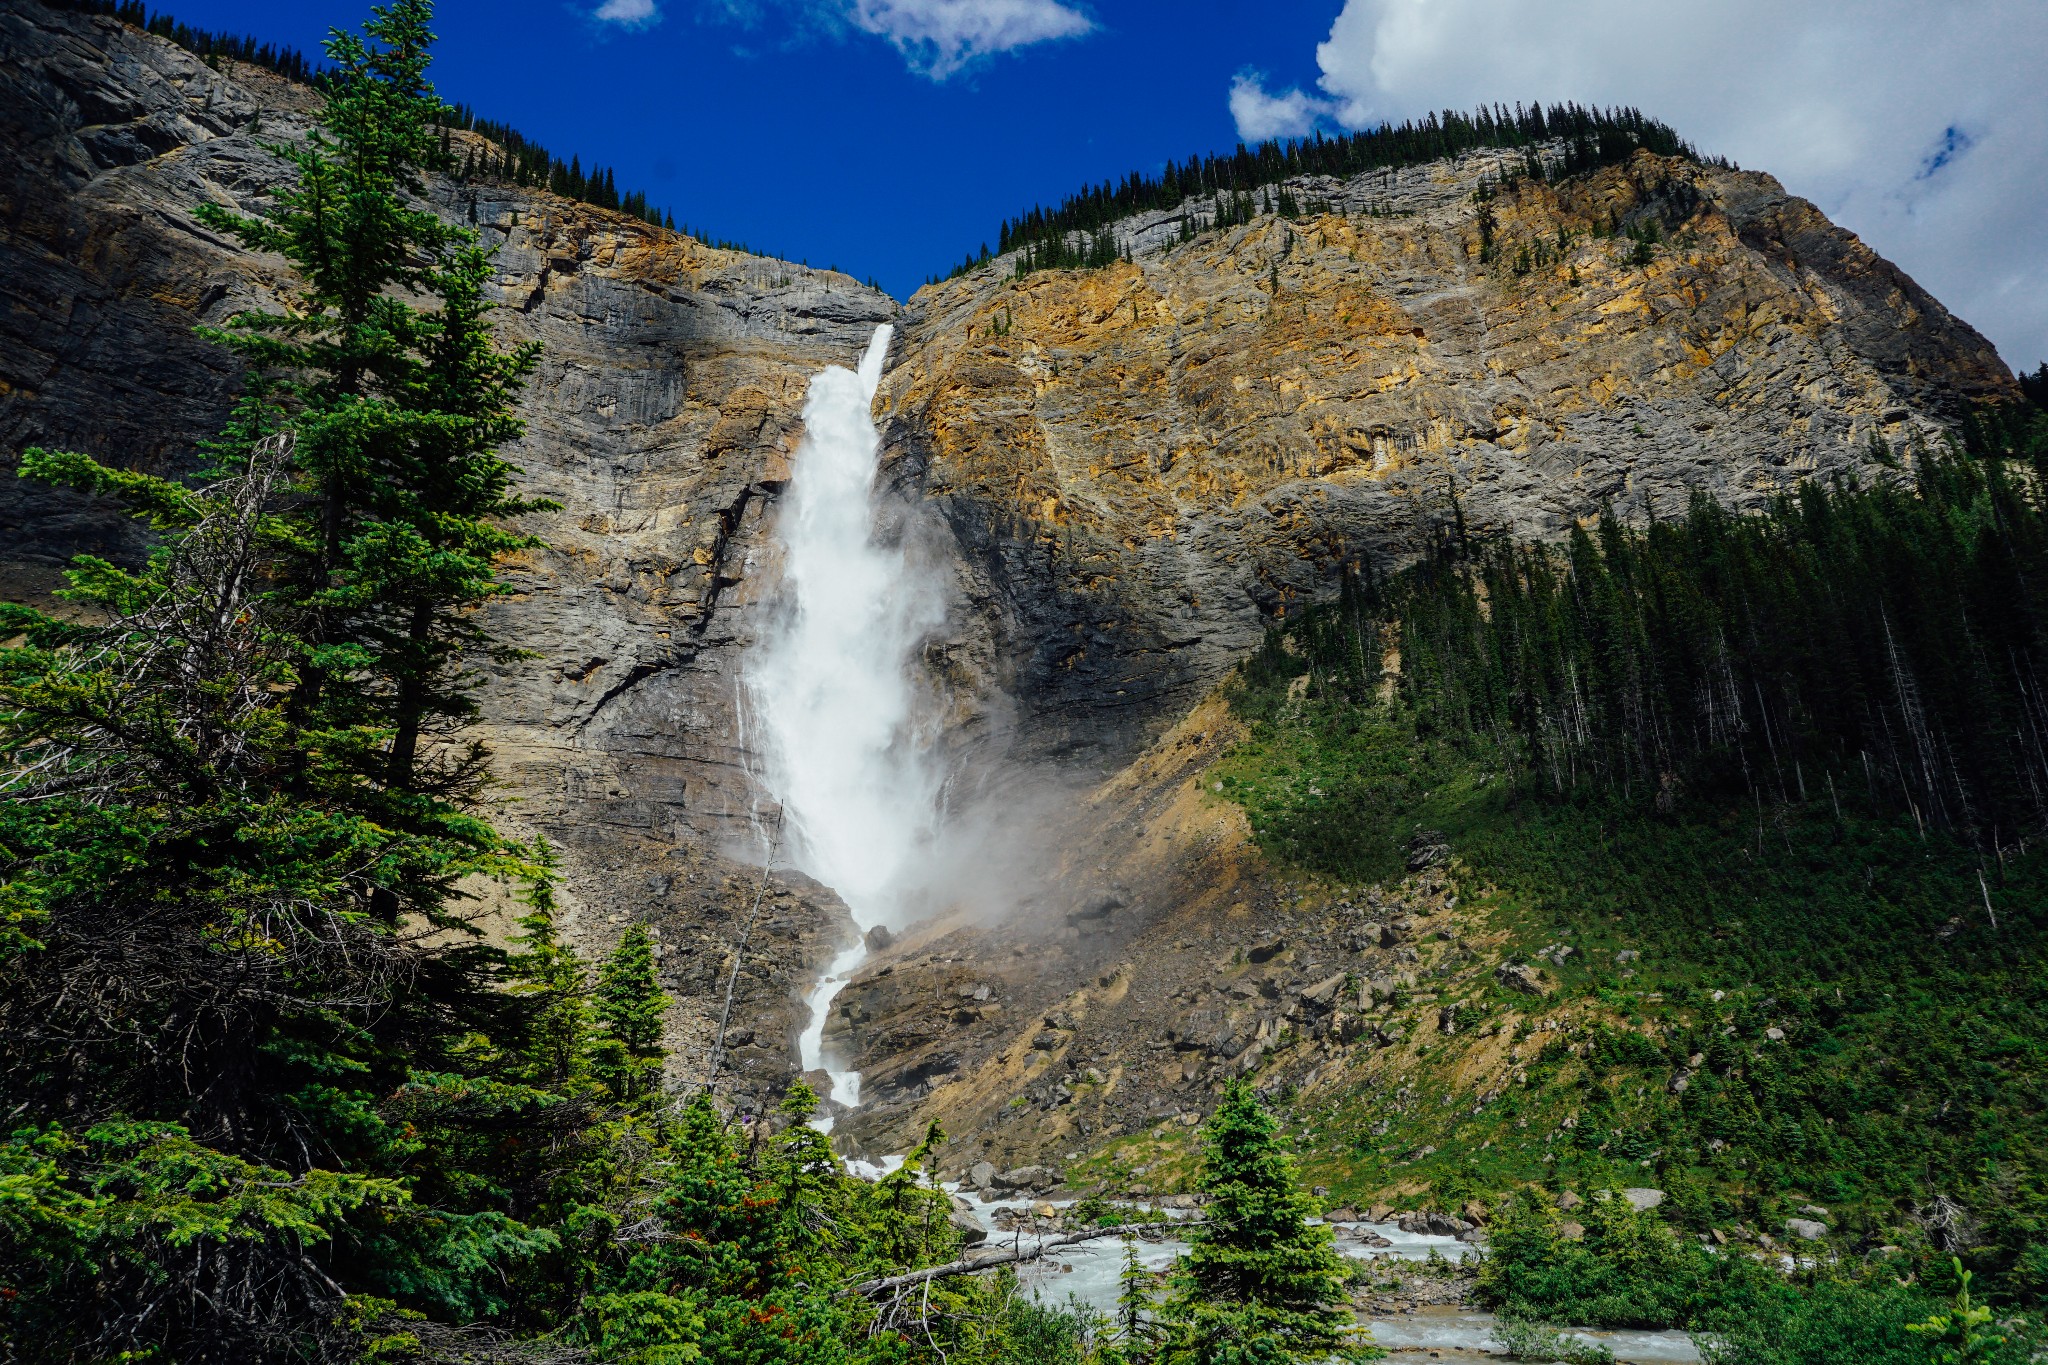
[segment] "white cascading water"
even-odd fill
[[[832,365],[811,379],[804,410],[805,428],[776,530],[783,552],[784,613],[750,657],[744,676],[766,786],[783,807],[784,841],[795,866],[838,893],[863,935],[877,925],[900,927],[907,913],[905,894],[936,834],[940,779],[927,740],[915,728],[917,691],[911,667],[922,640],[943,618],[943,599],[925,583],[900,545],[881,544],[875,534],[872,498],[880,441],[870,413],[893,329],[878,326],[856,372]],[[849,1107],[859,1102],[859,1073],[835,1066],[823,1053],[823,1033],[833,1001],[867,954],[862,942],[837,955],[809,997],[810,1019],[798,1042],[804,1070],[825,1066],[832,1077],[830,1098]]]

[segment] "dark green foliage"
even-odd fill
[[[1013,274],[1020,279],[1037,270],[1100,269],[1122,260],[1114,229],[1105,227],[1092,234],[1078,234],[1074,240],[1063,234],[1024,247],[1014,260]]]
[[[600,968],[591,1011],[603,1030],[598,1071],[622,1099],[644,1093],[658,1083],[661,1042],[668,1002],[657,981],[652,941],[644,925],[632,925]]]
[[[1721,1291],[1717,1281],[1725,1270],[1755,1270],[1748,1261],[1719,1261],[1694,1243],[1679,1240],[1655,1213],[1637,1211],[1615,1192],[1599,1192],[1578,1214],[1585,1228],[1582,1241],[1564,1238],[1557,1209],[1539,1190],[1519,1191],[1494,1209],[1488,1224],[1488,1257],[1480,1263],[1478,1292],[1487,1303],[1510,1315],[1602,1327],[1663,1327],[1695,1321],[1709,1298]]]
[[[1632,109],[1598,110],[1574,104],[1524,107],[1519,104],[1463,114],[1447,110],[1422,119],[1341,136],[1264,142],[1228,156],[1199,156],[1180,163],[1169,161],[1158,176],[1137,172],[1068,197],[1057,209],[1035,208],[1001,225],[997,251],[1003,254],[1032,244],[1050,244],[1062,252],[1076,233],[1084,239],[1116,221],[1140,212],[1176,208],[1189,199],[1215,198],[1215,207],[1204,228],[1248,221],[1253,211],[1251,191],[1303,175],[1353,176],[1364,172],[1422,164],[1489,147],[1515,148],[1559,140],[1565,146],[1557,174],[1572,174],[1626,160],[1640,149],[1671,157],[1695,155],[1671,128]],[[1277,205],[1266,208],[1292,217],[1302,209],[1285,191]]]
[[[136,1352],[192,1361],[348,1354],[355,1320],[384,1300],[457,1315],[521,1313],[530,1268],[556,1252],[566,1170],[583,1159],[593,1117],[563,1073],[530,1063],[517,998],[498,991],[523,965],[473,938],[458,884],[486,877],[523,883],[540,906],[549,875],[543,858],[498,834],[474,809],[487,755],[455,734],[474,711],[468,662],[494,651],[474,609],[499,592],[494,559],[528,540],[501,525],[527,508],[494,448],[520,432],[510,406],[534,357],[493,347],[479,294],[486,264],[463,234],[405,205],[434,146],[424,5],[401,2],[331,45],[326,131],[288,153],[300,174],[262,222],[211,213],[213,223],[293,262],[303,282],[291,314],[240,316],[214,334],[251,362],[251,388],[214,449],[211,482],[194,489],[58,452],[26,451],[22,474],[120,497],[160,532],[159,550],[139,571],[80,560],[67,595],[98,623],[84,627],[13,607],[6,627],[23,641],[0,655],[4,943],[5,1102],[19,1125],[7,1157],[34,1185],[27,1219],[0,1236],[6,1336],[47,1361]],[[443,947],[422,946],[415,925],[447,931]],[[396,302],[395,291],[439,302],[431,312]]]
[[[1716,1254],[1675,1235],[1654,1214],[1634,1212],[1618,1195],[1595,1200],[1579,1215],[1586,1222],[1583,1241],[1563,1237],[1555,1208],[1541,1190],[1522,1191],[1497,1208],[1477,1285],[1480,1298],[1508,1319],[1562,1321],[1594,1326],[1685,1327],[1691,1330],[1708,1365],[1920,1365],[1950,1361],[2013,1365],[2030,1358],[2035,1330],[2022,1324],[2007,1332],[1993,1326],[1991,1311],[1972,1303],[1964,1271],[1953,1303],[1943,1303],[1936,1288],[1896,1276],[1897,1262],[1812,1268],[1788,1278],[1778,1268],[1742,1255]]]
[[[1175,1272],[1173,1292],[1166,1309],[1160,1361],[1176,1365],[1249,1365],[1254,1362],[1318,1362],[1347,1352],[1349,1315],[1345,1310],[1344,1269],[1327,1226],[1311,1223],[1317,1207],[1296,1182],[1293,1161],[1280,1144],[1276,1122],[1242,1080],[1232,1080],[1203,1130],[1202,1190],[1208,1197],[1205,1224],[1190,1235],[1191,1248]]]
[[[1398,877],[1416,828],[1440,830],[1515,954],[1565,942],[1576,955],[1555,973],[1567,999],[1595,1013],[1531,1052],[1527,1087],[1462,1117],[1413,1118],[1394,1144],[1438,1146],[1476,1193],[1532,1180],[1660,1185],[1675,1219],[1697,1231],[1744,1222],[1773,1233],[1807,1200],[1830,1207],[1838,1236],[1903,1246],[1917,1267],[1941,1266],[1954,1251],[2005,1301],[2042,1302],[2048,1204],[2038,1117],[2048,1105],[2048,879],[2033,732],[2042,507],[2032,469],[2039,429],[2009,413],[1986,418],[1967,455],[1920,458],[1911,484],[1803,493],[1751,518],[1699,504],[1681,521],[1633,531],[1610,522],[1556,550],[1461,546],[1453,530],[1421,565],[1389,582],[1367,575],[1272,640],[1245,665],[1234,705],[1255,722],[1254,738],[1218,775],[1272,853],[1348,881]],[[1421,1174],[1389,1165],[1402,1145],[1359,1144],[1362,1187]],[[1626,967],[1607,956],[1625,947],[1644,956]],[[1958,1232],[1940,1200],[1966,1209]]]
[[[1116,1325],[1119,1342],[1128,1353],[1146,1347],[1158,1334],[1153,1318],[1156,1308],[1150,1282],[1139,1260],[1135,1239],[1125,1241],[1125,1261],[1120,1275]]]
[[[1927,452],[1915,458],[1913,473],[1860,490],[1804,486],[1757,516],[1738,516],[1701,497],[1681,520],[1633,530],[1606,516],[1595,535],[1575,529],[1565,547],[1473,546],[1448,532],[1420,567],[1380,595],[1354,586],[1341,605],[1297,630],[1316,690],[1357,699],[1379,686],[1381,653],[1399,643],[1401,692],[1418,731],[1513,772],[1527,765],[1554,794],[1608,792],[1669,812],[1687,800],[1738,794],[1761,799],[1855,801],[1957,834],[1988,849],[2048,823],[2048,517],[2034,474],[1999,451],[1984,459]]]
[[[1707,1314],[1698,1336],[1705,1365],[1834,1365],[1851,1360],[1860,1365],[1940,1365],[1941,1358],[1913,1335],[1911,1328],[1939,1305],[1923,1290],[1881,1277],[1850,1279],[1820,1277],[1801,1287],[1765,1285],[1746,1302],[1718,1307]],[[2028,1358],[2024,1352],[1991,1351],[1972,1356],[1973,1365],[2019,1365]]]
[[[2048,409],[2048,362],[2044,362],[2031,373],[2023,373],[2018,377],[2023,392],[2028,401],[2038,409]]]
[[[1631,227],[1629,233],[1634,244],[1628,258],[1631,265],[1638,267],[1646,267],[1654,261],[1656,249],[1662,239],[1660,224],[1656,218],[1650,217]]]

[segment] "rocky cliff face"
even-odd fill
[[[759,874],[748,864],[758,800],[738,744],[736,665],[775,567],[763,515],[786,478],[808,376],[827,363],[850,363],[897,304],[845,276],[729,251],[539,192],[433,183],[434,203],[497,249],[499,321],[509,340],[540,340],[544,356],[524,409],[530,432],[513,452],[534,491],[563,505],[531,526],[549,545],[513,568],[518,596],[501,606],[498,630],[537,655],[490,679],[484,706],[512,819],[562,845],[576,933],[600,949],[634,918],[658,926],[666,982],[681,1001],[674,1022],[680,1072],[697,1067]],[[304,135],[318,97],[256,68],[213,69],[187,52],[118,23],[20,2],[0,14],[0,450],[51,444],[150,469],[177,469],[219,425],[239,376],[230,358],[191,333],[242,308],[273,305],[287,280],[282,262],[250,255],[195,222],[191,209],[207,199],[254,210],[279,169],[262,144]],[[774,878],[738,980],[736,1015],[751,1040],[735,1054],[743,1085],[768,1091],[788,1076],[801,996],[851,925],[830,893],[785,873]],[[55,586],[59,565],[81,549],[123,558],[143,548],[135,527],[111,509],[12,478],[0,476],[0,590],[31,598]]]
[[[1259,863],[1234,808],[1212,799],[1201,776],[1235,734],[1220,708],[1190,709],[1271,618],[1329,591],[1344,570],[1387,569],[1460,521],[1469,533],[1548,537],[1612,504],[1625,517],[1673,510],[1696,490],[1744,506],[1804,478],[1862,472],[1872,444],[1929,439],[1966,402],[2012,389],[1991,347],[1889,264],[1765,176],[1649,158],[1566,183],[1474,193],[1521,163],[1482,156],[1293,191],[1334,211],[1183,234],[1179,212],[1122,223],[1129,263],[1012,279],[1007,261],[920,292],[905,308],[843,276],[725,251],[539,192],[434,182],[433,203],[498,249],[500,325],[545,347],[516,460],[562,511],[533,522],[549,547],[518,564],[498,628],[537,655],[491,678],[485,708],[511,818],[561,844],[578,934],[599,950],[634,918],[660,928],[679,1077],[697,1070],[760,874],[737,675],[777,576],[770,528],[811,373],[855,358],[877,322],[901,324],[881,398],[893,519],[922,537],[957,591],[953,620],[925,658],[963,762],[988,767],[1001,748],[1107,779],[1053,818],[1036,902],[1003,925],[941,919],[883,953],[847,995],[833,1035],[867,1071],[873,1104],[849,1127],[884,1151],[935,1114],[1007,1163],[1194,1110],[1224,1067],[1295,1019],[1344,1012],[1298,995],[1342,952],[1391,972],[1431,945],[1404,929],[1361,949],[1364,926],[1445,913],[1443,885],[1390,890],[1400,908],[1300,901]],[[191,326],[278,299],[285,272],[197,225],[191,208],[207,198],[254,208],[277,170],[263,143],[304,134],[317,97],[256,69],[219,69],[121,24],[15,1],[0,17],[0,452],[51,443],[153,468],[177,468],[219,422],[239,375]],[[850,925],[829,891],[776,873],[738,975],[739,1087],[764,1095],[790,1073],[800,996]],[[40,596],[72,552],[134,556],[142,542],[113,510],[0,477],[0,592]],[[1646,264],[1624,230],[1660,237]]]
[[[1630,519],[1677,512],[1695,493],[1750,507],[1806,478],[1874,477],[1873,449],[1931,441],[1970,401],[2011,395],[2012,379],[1990,345],[1897,270],[1768,177],[1646,155],[1580,179],[1502,186],[1522,161],[1490,154],[1347,182],[1296,181],[1292,197],[1334,210],[1290,221],[1270,214],[1184,240],[1181,212],[1127,219],[1116,231],[1131,260],[1102,270],[1009,275],[1006,261],[923,291],[910,302],[904,347],[882,395],[898,477],[942,510],[1022,711],[1027,748],[1117,770],[1046,837],[1048,884],[1025,912],[997,925],[939,921],[871,963],[842,996],[832,1035],[869,1075],[851,1138],[894,1151],[934,1119],[973,1138],[960,1163],[1039,1164],[1194,1115],[1223,1076],[1263,1055],[1289,1083],[1367,1085],[1415,1064],[1422,1039],[1379,1033],[1369,989],[1486,955],[1489,926],[1450,915],[1458,893],[1440,872],[1373,889],[1294,885],[1256,856],[1238,810],[1207,791],[1206,769],[1236,738],[1226,707],[1190,707],[1289,607],[1331,594],[1344,571],[1387,570],[1446,532],[1548,539],[1610,507]],[[1472,1085],[1499,1084],[1517,1060],[1502,1051]]]
[[[1459,518],[1472,533],[1551,538],[1609,503],[1628,518],[1679,510],[1694,491],[1748,506],[1802,479],[1857,473],[1875,440],[1897,447],[1930,437],[1969,400],[2012,392],[2013,380],[1989,343],[1855,238],[1766,176],[1639,155],[1634,162],[1556,185],[1526,180],[1481,202],[1474,193],[1521,170],[1522,157],[1487,153],[1381,175],[1293,182],[1295,197],[1333,210],[1292,221],[1268,214],[1180,242],[1183,212],[1153,213],[1118,225],[1130,264],[1010,278],[1009,259],[918,293],[884,394],[891,454],[952,524],[980,596],[995,606],[1007,658],[1042,745],[1112,759],[1127,757],[1147,723],[1181,711],[1290,604],[1328,594],[1343,569],[1394,565]],[[1643,265],[1626,233],[1653,224],[1662,242]],[[1193,200],[1184,214],[1202,222],[1212,206]]]

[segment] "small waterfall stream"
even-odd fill
[[[900,927],[906,917],[906,890],[936,836],[941,778],[927,731],[920,730],[913,662],[923,639],[943,621],[943,598],[899,545],[877,536],[872,493],[881,442],[870,413],[893,330],[878,326],[856,370],[831,365],[812,378],[804,407],[805,429],[775,532],[783,553],[783,611],[744,667],[744,683],[760,746],[763,784],[782,806],[787,847],[794,865],[839,894],[863,935],[876,926]],[[835,998],[868,953],[859,942],[836,956],[809,997],[810,1019],[798,1042],[803,1068],[826,1067],[832,1078],[830,1098],[846,1106],[858,1103],[860,1077],[824,1052],[823,1033]]]

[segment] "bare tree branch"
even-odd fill
[[[992,1255],[968,1257],[902,1274],[863,1281],[844,1290],[840,1297],[884,1297],[940,1279],[1035,1260],[1058,1248],[1106,1238],[1118,1238],[1155,1231],[1187,1229],[1204,1225],[1206,1220],[1190,1219],[1146,1223],[1086,1230],[1041,1239],[1028,1249],[1020,1246]]]

